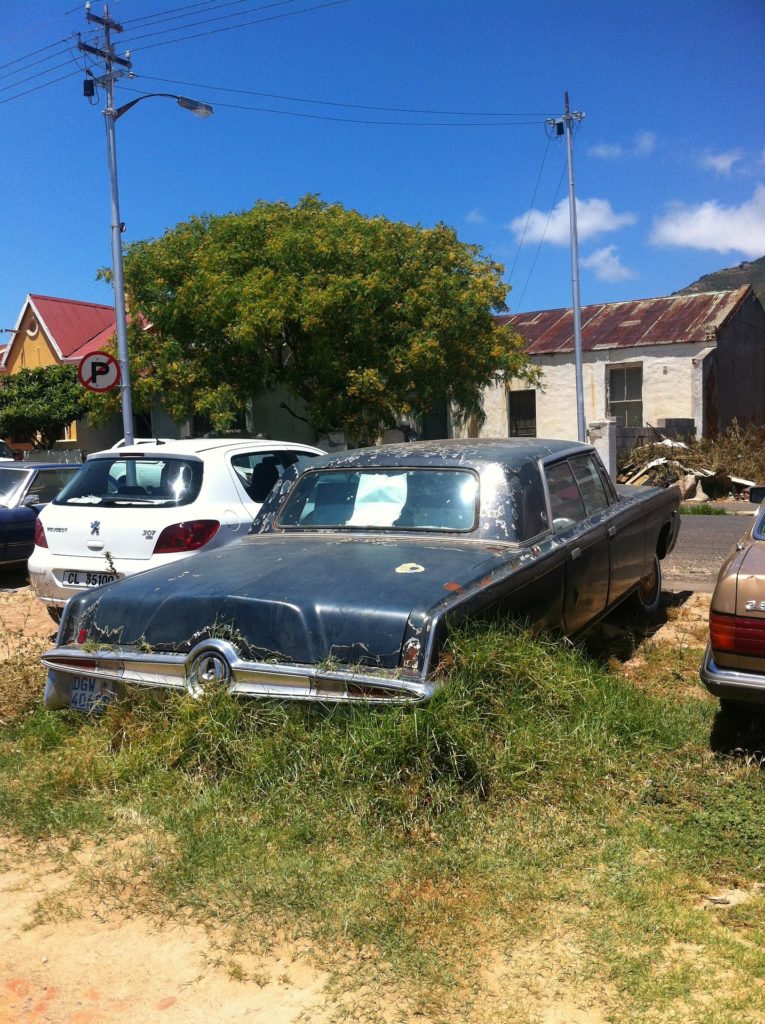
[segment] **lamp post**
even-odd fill
[[[142,100],[155,96],[175,99],[180,106],[203,118],[209,117],[214,112],[210,105],[183,96],[167,93],[153,93],[145,94],[115,109],[113,103],[113,78],[109,74],[104,83],[107,94],[107,105],[104,111],[106,129],[111,201],[111,237],[112,265],[118,357],[121,377],[120,388],[124,439],[127,445],[134,441],[133,423],[132,394],[128,356],[127,328],[121,236],[122,228],[119,206],[115,123],[124,114]]]

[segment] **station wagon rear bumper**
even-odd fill
[[[765,705],[765,672],[743,671],[718,666],[714,660],[712,648],[708,644],[700,670],[701,679],[712,694],[720,699],[749,704]]]
[[[68,707],[74,678],[95,680],[112,693],[125,685],[184,692],[200,697],[208,689],[218,689],[237,696],[334,703],[355,701],[394,704],[426,701],[432,696],[437,684],[421,675],[366,667],[341,669],[328,665],[283,664],[242,660],[233,645],[226,641],[212,639],[203,641],[187,654],[142,653],[134,648],[104,648],[91,651],[75,646],[54,648],[43,656],[42,663],[48,670],[44,699],[45,707],[52,710]]]

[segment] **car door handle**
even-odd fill
[[[570,555],[572,561],[578,559],[581,555],[581,548],[576,547],[571,550]]]
[[[610,526],[607,531],[608,537],[611,538],[615,537],[617,533],[617,527],[615,526]]]

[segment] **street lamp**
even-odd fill
[[[152,97],[164,97],[175,99],[180,106],[203,118],[211,116],[214,110],[210,105],[186,97],[168,93],[147,93],[117,108],[113,106],[113,79],[109,74],[106,79],[107,105],[104,112],[106,128],[111,200],[111,234],[112,264],[118,356],[121,378],[120,389],[124,439],[127,445],[134,441],[133,424],[132,393],[128,357],[127,328],[121,236],[122,227],[119,206],[115,121],[142,100]]]

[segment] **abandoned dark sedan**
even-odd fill
[[[224,687],[234,694],[299,700],[399,702],[428,700],[439,684],[438,659],[450,627],[486,615],[514,616],[533,626],[577,634],[628,597],[647,611],[658,606],[661,592],[660,560],[674,547],[679,525],[677,489],[614,487],[593,448],[568,441],[467,439],[394,445],[327,455],[275,488],[245,541],[234,548],[203,554],[190,563],[165,566],[70,599],[62,618],[56,646],[42,658],[48,670],[45,706],[90,709],[128,684],[200,692],[209,686]]]

